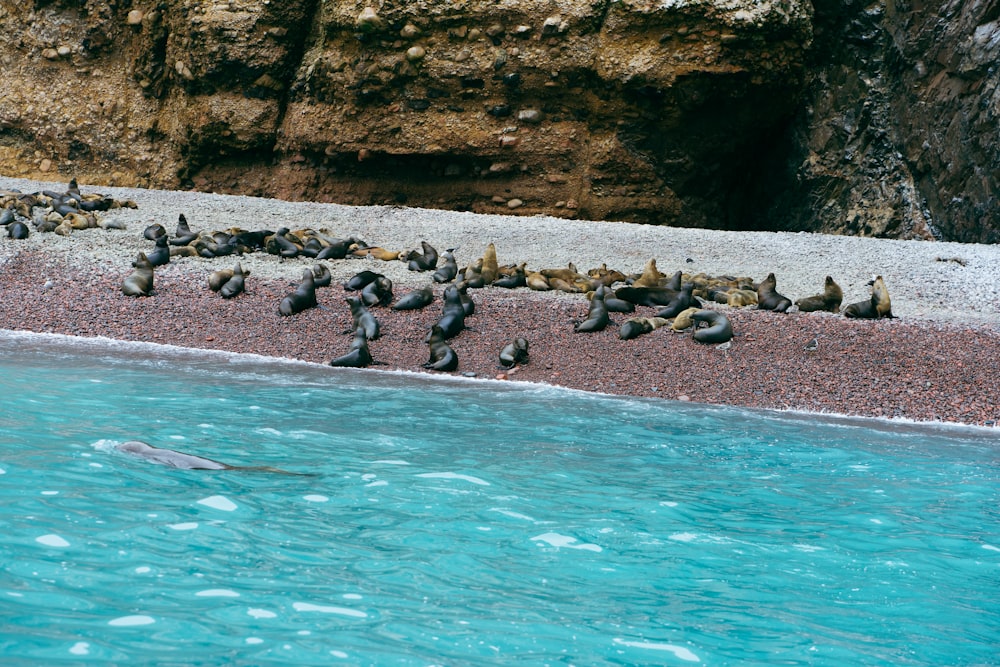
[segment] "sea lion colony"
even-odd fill
[[[674,332],[692,331],[693,341],[722,345],[733,337],[732,325],[722,311],[704,307],[709,303],[790,313],[793,300],[779,293],[774,272],[758,283],[748,277],[687,274],[679,270],[668,276],[658,269],[655,258],[649,260],[640,274],[628,275],[604,265],[582,273],[572,263],[560,268],[529,269],[525,264],[499,265],[495,245],[490,242],[482,256],[460,269],[452,248],[440,253],[425,240],[419,250],[391,250],[370,244],[356,237],[340,238],[312,229],[247,230],[235,227],[211,232],[192,230],[185,216],[181,213],[172,237],[161,223],[148,226],[142,234],[155,245],[132,262],[134,270],[122,280],[122,293],[128,296],[152,296],[154,269],[176,258],[196,255],[209,258],[265,252],[289,259],[302,257],[315,263],[304,270],[298,286],[277,304],[278,311],[287,317],[318,305],[315,289],[331,285],[330,271],[320,261],[362,257],[406,262],[409,270],[432,273],[431,284],[443,284],[441,317],[430,326],[426,340],[431,355],[424,368],[453,372],[458,366],[458,358],[446,342],[464,330],[466,317],[473,314],[476,307],[467,290],[489,286],[512,289],[555,290],[583,295],[589,303],[586,319],[571,324],[578,333],[602,331],[611,323],[610,313],[633,313],[637,306],[658,309],[653,317],[631,317],[620,326],[619,337],[625,341],[669,325]],[[135,201],[120,201],[100,194],[82,194],[74,178],[65,192],[44,191],[32,193],[0,190],[0,221],[12,239],[27,237],[27,222],[38,231],[68,235],[81,228],[124,228],[104,220],[100,212],[122,207],[137,208]],[[330,365],[364,367],[374,363],[366,343],[379,335],[378,321],[370,308],[391,306],[395,310],[422,310],[436,298],[431,285],[406,293],[393,304],[392,281],[376,271],[363,270],[342,285],[349,294],[345,299],[353,317],[352,342],[347,353],[332,360]],[[871,298],[841,308],[843,292],[831,276],[826,276],[822,293],[798,299],[793,305],[799,312],[842,312],[846,317],[872,319],[892,317],[889,293],[880,275],[871,281]],[[231,269],[216,270],[208,276],[207,287],[230,299],[242,293],[248,273],[238,263]],[[500,350],[497,364],[504,369],[528,362],[527,339],[519,338]]]

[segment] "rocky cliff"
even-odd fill
[[[1000,203],[997,199],[1000,31],[998,2],[853,2],[849,0],[427,0],[132,0],[0,0],[0,172],[59,181],[75,174],[82,183],[207,190],[359,204],[397,204],[732,229],[771,229],[992,242],[1000,236]]]

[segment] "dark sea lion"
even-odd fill
[[[619,299],[638,305],[649,306],[668,306],[679,291],[665,287],[643,287],[625,286],[619,288],[614,291],[615,296]]]
[[[170,262],[171,252],[168,243],[168,239],[166,235],[155,238],[155,246],[153,250],[146,255],[152,267],[162,266]]]
[[[499,354],[499,363],[501,367],[509,369],[515,366],[527,364],[529,357],[528,353],[529,343],[524,337],[518,337],[513,341],[505,345],[501,350]]]
[[[301,281],[294,291],[283,298],[279,305],[279,313],[284,316],[290,316],[317,305],[316,294],[316,290],[312,271],[306,268],[303,273]]]
[[[9,238],[16,240],[23,240],[28,238],[30,233],[28,226],[24,223],[19,221],[15,221],[7,224],[7,233]]]
[[[784,313],[792,304],[791,300],[776,291],[776,280],[775,275],[772,271],[757,287],[757,302],[758,309],[767,310]]]
[[[802,298],[796,301],[795,304],[801,312],[805,312],[826,311],[835,313],[839,312],[843,297],[843,292],[839,285],[835,282],[831,276],[826,276],[823,293],[818,295]]]
[[[461,283],[468,287],[476,288],[476,289],[484,287],[486,284],[481,272],[482,266],[482,258],[480,258],[466,267],[459,273],[458,277]]]
[[[333,259],[344,259],[352,248],[356,244],[356,240],[352,238],[350,239],[325,239],[327,245],[321,250],[317,254],[315,258],[320,260]]]
[[[380,334],[380,327],[379,323],[375,317],[364,304],[359,297],[349,296],[345,298],[349,306],[353,321],[354,331],[359,328],[363,329],[368,340],[373,340],[378,338]]]
[[[609,312],[626,313],[632,313],[635,309],[635,304],[617,297],[612,289],[605,285],[601,284],[595,291],[595,293],[600,292],[604,301],[606,307]]]
[[[475,303],[471,296],[468,293],[468,285],[463,283],[464,284],[457,284],[456,286],[458,290],[459,298],[466,316],[467,317],[474,315],[475,311]]]
[[[4,208],[0,209],[0,225],[5,226],[15,221],[15,214],[13,209],[4,207]]]
[[[511,289],[526,286],[526,273],[525,268],[526,264],[523,264],[510,268],[505,275],[502,275],[493,281],[492,285],[498,287]]]
[[[407,254],[408,269],[412,271],[427,271],[435,269],[438,261],[438,254],[435,248],[425,241],[421,241],[422,252],[414,250]]]
[[[844,315],[849,318],[866,319],[893,318],[890,299],[882,277],[878,276],[871,284],[872,288],[871,295],[868,300],[850,304],[844,310]]]
[[[691,319],[696,323],[708,323],[708,328],[696,328],[692,336],[695,341],[708,344],[718,344],[728,342],[733,336],[733,331],[729,319],[720,312],[711,310],[699,310],[691,315]]]
[[[141,441],[131,440],[114,446],[116,450],[159,465],[163,465],[186,470],[225,470],[270,472],[282,474],[298,475],[304,473],[294,473],[267,466],[236,466],[223,463],[214,460],[169,449],[155,447]]]
[[[656,313],[656,317],[671,319],[675,317],[679,313],[691,307],[700,305],[700,303],[692,294],[694,287],[694,283],[686,283],[671,301],[663,308]]]
[[[155,241],[158,237],[167,235],[167,231],[163,225],[159,223],[153,223],[145,228],[143,232],[143,237],[146,239]]]
[[[373,360],[368,345],[368,339],[364,327],[357,327],[355,331],[354,337],[348,353],[334,359],[329,362],[329,366],[338,367],[363,368],[372,364]]]
[[[446,341],[445,334],[439,325],[435,324],[431,328],[427,341],[429,346],[430,355],[429,360],[423,367],[432,370],[447,372],[454,371],[458,365],[458,358],[455,352]]]
[[[392,310],[411,310],[422,309],[431,303],[434,298],[434,294],[433,289],[429,286],[425,286],[424,288],[412,291],[399,298],[396,303],[391,306]]]
[[[575,332],[598,332],[604,329],[610,322],[609,315],[602,294],[595,292],[594,296],[590,299],[590,304],[587,319],[577,324],[574,328]]]
[[[154,270],[144,253],[140,252],[135,261],[131,262],[134,269],[123,281],[122,286],[122,292],[127,296],[147,296],[151,294],[153,290],[154,276]]]
[[[623,340],[629,340],[651,332],[660,327],[668,323],[668,319],[661,317],[638,317],[627,320],[620,329],[619,334],[619,338]]]
[[[386,305],[390,303],[393,297],[392,281],[384,275],[381,275],[373,281],[365,286],[361,291],[361,299],[367,306]]]
[[[313,265],[312,270],[314,277],[314,282],[317,287],[326,287],[332,284],[332,274],[329,269],[323,264],[318,263]]]
[[[298,256],[301,250],[300,246],[290,240],[286,236],[290,230],[286,227],[282,227],[275,232],[273,239],[277,252],[273,253],[285,258],[292,258]]]
[[[442,283],[449,282],[455,278],[458,272],[457,264],[453,253],[456,248],[452,248],[445,251],[443,255],[443,260],[432,275],[432,280],[437,283]]]
[[[169,240],[170,245],[177,246],[187,245],[197,238],[198,234],[192,231],[184,214],[179,214],[178,221],[175,231],[175,237]]]
[[[442,316],[437,325],[441,331],[445,339],[451,338],[457,335],[464,329],[466,313],[464,308],[459,290],[456,285],[449,285],[445,290],[443,294],[443,299]]]
[[[343,285],[344,289],[350,291],[362,290],[364,287],[375,280],[383,274],[368,270],[363,270],[352,277]]]
[[[235,297],[244,291],[245,287],[245,277],[249,275],[249,271],[244,271],[239,261],[233,269],[232,276],[219,290],[222,297],[227,299]]]

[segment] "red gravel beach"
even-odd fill
[[[1000,333],[995,326],[953,324],[903,318],[871,321],[853,320],[834,314],[780,313],[723,307],[736,333],[729,346],[703,345],[666,327],[632,340],[619,339],[619,326],[632,315],[612,314],[613,324],[597,333],[574,333],[574,322],[586,319],[586,298],[490,287],[470,291],[477,311],[465,321],[468,328],[450,341],[460,360],[455,374],[494,380],[518,380],[614,394],[749,407],[988,426],[1000,423]],[[122,272],[115,265],[82,272],[35,248],[25,248],[0,265],[0,328],[156,343],[290,358],[323,364],[349,350],[351,319],[340,284],[318,289],[319,306],[290,317],[279,316],[277,304],[294,286],[287,280],[247,280],[246,293],[227,301],[205,287],[205,270],[175,268],[157,275],[154,297],[128,298],[121,294]],[[429,355],[425,335],[442,311],[440,298],[422,311],[394,311],[384,307],[373,308],[383,334],[369,345],[377,368],[422,372]],[[498,350],[518,335],[530,342],[530,363],[509,372],[498,367]],[[639,306],[634,316],[653,316],[655,308]],[[413,287],[398,287],[397,298]],[[805,348],[815,338],[815,350]]]

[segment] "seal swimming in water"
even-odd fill
[[[294,473],[267,466],[238,466],[222,463],[214,460],[169,449],[155,447],[144,442],[136,440],[130,440],[114,446],[116,450],[148,461],[159,465],[163,465],[186,470],[226,470],[272,472],[282,474],[299,475],[304,473]]]
[[[517,365],[527,364],[529,356],[528,353],[529,343],[524,337],[518,337],[513,341],[505,345],[501,350],[499,354],[499,363],[501,367],[509,369]]]
[[[801,312],[805,312],[826,311],[835,313],[839,311],[843,297],[843,292],[839,285],[835,282],[831,276],[826,276],[824,286],[824,292],[821,294],[802,298],[797,300],[795,304]]]
[[[775,275],[772,271],[757,287],[758,303],[758,309],[769,310],[784,313],[792,304],[791,300],[776,291],[776,280]]]
[[[154,274],[154,270],[144,253],[139,252],[136,259],[132,263],[134,270],[123,280],[122,287],[122,292],[127,296],[148,296],[153,292]]]
[[[455,352],[446,341],[445,333],[439,325],[435,324],[431,328],[428,338],[428,342],[430,353],[429,361],[422,366],[431,370],[447,372],[454,371],[458,365],[458,358]]]
[[[301,281],[294,291],[283,298],[279,305],[279,313],[284,316],[290,316],[317,305],[314,277],[311,269],[304,269]]]

